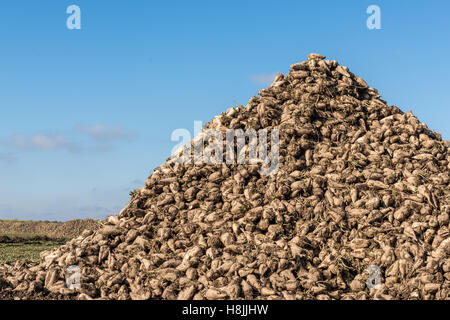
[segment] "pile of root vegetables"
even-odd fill
[[[278,129],[280,134],[279,155],[279,170],[273,175],[261,175],[260,164],[182,164],[169,161],[154,170],[142,188],[134,192],[129,204],[116,216],[109,216],[100,230],[88,231],[61,247],[42,254],[42,263],[35,265],[20,263],[0,267],[0,296],[27,298],[40,297],[83,299],[449,299],[450,295],[450,159],[449,144],[414,116],[384,102],[377,91],[347,68],[318,54],[310,54],[307,61],[292,65],[288,75],[278,74],[269,88],[261,90],[247,105],[230,109],[208,123],[204,129]],[[66,286],[66,269],[73,264],[81,269],[81,289],[73,291]],[[370,265],[380,269],[379,286],[369,288],[368,283]]]

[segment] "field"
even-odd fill
[[[23,234],[10,234],[8,235],[0,235],[0,264],[24,260],[32,262],[40,262],[40,252],[65,244],[70,239],[53,239],[43,235]]]
[[[0,220],[0,264],[26,260],[30,262],[39,262],[40,258],[40,252],[63,245],[69,240],[78,236],[85,228],[94,229],[100,227],[100,222],[89,219],[85,220],[74,220],[66,222],[32,221],[6,220]]]

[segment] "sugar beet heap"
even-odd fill
[[[307,61],[292,65],[288,76],[277,75],[270,88],[264,89],[245,106],[230,109],[207,124],[205,128],[226,129],[279,129],[279,171],[273,175],[261,176],[259,165],[238,165],[176,164],[169,161],[154,170],[143,188],[134,193],[129,203],[118,216],[109,216],[103,228],[97,231],[88,231],[60,248],[42,254],[42,262],[37,265],[18,264],[2,266],[5,276],[0,276],[1,295],[5,297],[42,298],[176,299],[448,299],[450,292],[450,242],[449,231],[450,195],[450,161],[449,144],[414,116],[384,102],[376,90],[367,86],[365,81],[334,61],[317,54],[310,54]],[[73,292],[65,287],[65,270],[72,264],[81,268],[81,290]],[[381,270],[381,288],[368,290],[366,281],[369,276],[366,269],[374,265]]]

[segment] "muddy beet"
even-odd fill
[[[273,175],[261,175],[261,164],[210,165],[206,164],[182,164],[169,161],[154,170],[143,188],[134,192],[129,204],[116,216],[109,217],[101,230],[87,231],[60,248],[41,254],[42,262],[36,266],[20,263],[0,267],[1,297],[97,299],[448,299],[450,292],[450,248],[449,225],[450,203],[450,161],[449,144],[414,116],[384,102],[376,90],[343,66],[318,54],[311,54],[306,61],[292,65],[287,77],[279,74],[269,88],[264,89],[245,106],[230,109],[207,124],[205,129],[279,129],[279,170]],[[66,287],[66,268],[74,264],[81,269],[81,289],[74,292]],[[381,274],[378,283],[368,271],[374,268]]]

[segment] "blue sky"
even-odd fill
[[[318,52],[347,66],[379,91],[387,102],[406,111],[410,110],[430,127],[450,140],[450,110],[448,101],[450,65],[448,57],[450,28],[448,20],[449,1],[366,1],[362,0],[330,1],[196,1],[153,1],[49,0],[43,1],[3,0],[0,8],[0,219],[66,220],[76,218],[102,218],[109,214],[115,214],[128,202],[128,191],[141,186],[154,168],[166,160],[176,142],[170,140],[171,132],[179,127],[193,130],[193,120],[207,121],[236,103],[244,104],[278,72],[287,73],[290,64],[304,60],[309,53]],[[367,7],[374,4],[381,8],[381,30],[370,30],[366,27]],[[66,7],[74,4],[81,8],[81,30],[68,30]]]

